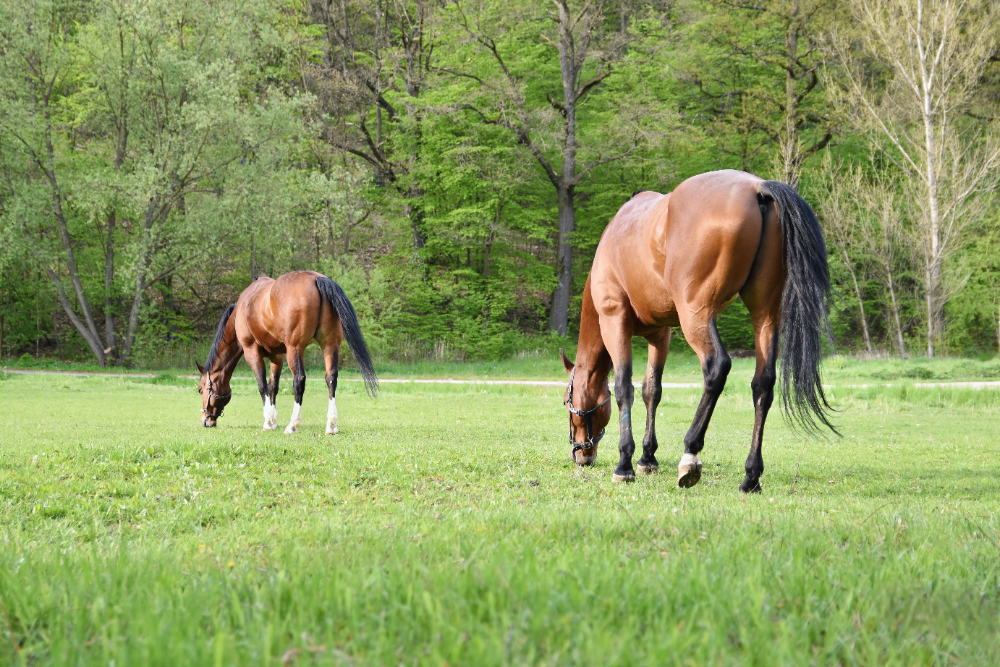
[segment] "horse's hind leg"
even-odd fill
[[[750,281],[740,290],[740,294],[750,314],[754,326],[756,359],[755,374],[751,384],[755,413],[755,418],[750,450],[745,466],[746,476],[739,488],[744,493],[761,492],[760,479],[764,469],[763,459],[761,454],[765,422],[774,397],[774,388],[776,381],[775,365],[777,360],[782,297],[785,281],[785,271],[782,259],[782,240],[773,206],[770,215],[766,220],[765,229]]]
[[[301,407],[306,381],[304,366],[303,351],[298,349],[289,349],[287,355],[287,360],[293,375],[293,383],[294,403],[291,418],[289,423],[285,430],[286,435],[296,433],[301,422]]]
[[[655,422],[656,410],[661,399],[662,391],[661,385],[663,369],[669,347],[671,328],[665,327],[654,336],[649,336],[649,356],[646,374],[642,389],[642,396],[647,412],[645,434],[643,440],[643,453],[637,465],[637,470],[641,473],[650,474],[658,471],[658,463],[655,457],[658,444],[655,432]]]
[[[716,314],[712,313],[705,319],[694,319],[689,315],[682,318],[682,328],[689,343],[698,355],[702,366],[704,382],[704,391],[692,424],[684,439],[685,452],[678,467],[678,486],[686,488],[693,486],[700,480],[702,464],[698,456],[704,445],[704,438],[718,399],[724,389],[727,377],[731,367],[731,360],[723,345],[717,329]]]
[[[778,332],[770,320],[764,323],[755,322],[756,371],[751,385],[755,410],[755,418],[750,451],[745,464],[746,478],[739,488],[743,493],[759,493],[761,489],[759,481],[764,469],[764,465],[761,451],[764,427],[768,413],[773,401],[776,378],[775,366],[777,354]]]
[[[329,402],[326,431],[327,434],[337,434],[339,430],[337,426],[338,415],[335,398],[338,378],[339,352],[339,344],[337,347],[331,346],[324,348],[324,358],[326,370],[326,381],[329,393]]]
[[[776,378],[775,368],[778,351],[782,279],[760,281],[741,292],[752,318],[755,334],[756,365],[755,374],[751,384],[755,413],[755,418],[750,451],[745,464],[746,478],[739,488],[746,493],[761,492],[760,479],[764,469],[762,450],[763,432],[768,413],[773,401]],[[780,264],[776,264],[776,270],[780,270]]]

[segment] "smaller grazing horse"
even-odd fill
[[[313,271],[296,271],[273,279],[262,275],[242,292],[236,304],[228,307],[222,317],[205,365],[196,364],[202,376],[197,389],[202,396],[203,427],[215,427],[231,397],[230,379],[240,357],[245,356],[255,376],[263,403],[264,430],[275,430],[277,422],[276,400],[281,370],[286,357],[293,376],[294,404],[290,421],[284,433],[297,433],[301,419],[301,407],[306,381],[303,357],[305,348],[315,340],[323,350],[329,395],[326,434],[336,434],[338,416],[335,399],[341,341],[346,339],[360,367],[367,391],[373,398],[378,392],[378,382],[353,306],[339,285],[329,278]],[[270,382],[265,372],[264,359],[270,360]]]
[[[684,441],[685,451],[678,467],[678,486],[691,487],[700,480],[702,464],[698,457],[716,404],[732,364],[718,333],[716,316],[740,295],[750,312],[755,335],[756,369],[751,385],[756,417],[741,492],[759,492],[763,465],[761,451],[765,421],[773,399],[780,336],[783,401],[786,412],[807,430],[817,429],[817,421],[831,428],[819,374],[821,332],[830,285],[825,244],[813,210],[789,185],[728,169],[702,174],[685,180],[671,193],[640,192],[624,205],[605,229],[583,292],[578,351],[575,363],[559,351],[570,381],[564,399],[569,412],[571,456],[578,465],[593,465],[604,429],[611,418],[609,371],[614,367],[615,397],[620,419],[619,463],[612,478],[616,481],[634,481],[631,409],[635,395],[632,383],[632,336],[643,336],[649,341],[649,358],[641,393],[647,409],[643,452],[638,464],[639,473],[657,472],[655,416],[661,395],[661,379],[672,328],[679,325],[701,362],[705,390]]]

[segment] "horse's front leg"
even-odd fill
[[[648,337],[649,343],[649,357],[646,375],[642,389],[642,397],[647,410],[646,423],[646,428],[643,440],[643,453],[638,463],[637,468],[640,473],[649,474],[658,472],[658,462],[655,456],[658,445],[655,430],[655,423],[656,411],[662,397],[662,375],[666,357],[668,352],[671,332],[670,327],[665,327],[655,334]]]
[[[287,355],[287,360],[293,375],[293,383],[294,403],[290,421],[285,430],[285,434],[292,434],[297,432],[301,422],[301,408],[306,382],[306,376],[304,368],[303,350],[289,349]]]
[[[277,424],[269,422],[270,407],[269,390],[265,368],[264,359],[259,349],[249,344],[244,350],[244,356],[253,373],[256,380],[263,405],[263,430],[273,430]]]
[[[268,394],[265,400],[264,410],[265,426],[265,430],[273,430],[277,427],[278,417],[276,406],[276,399],[279,392],[279,388],[280,376],[284,359],[284,355],[278,355],[270,359],[270,380],[268,384]]]
[[[632,430],[631,410],[634,400],[634,388],[632,384],[632,355],[631,340],[633,328],[632,317],[627,313],[601,317],[601,334],[612,360],[615,379],[615,398],[619,411],[620,433],[619,448],[620,458],[619,463],[613,475],[613,482],[629,482],[635,480],[635,472],[632,462],[635,446]]]

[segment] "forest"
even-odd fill
[[[186,366],[207,348],[220,314],[254,278],[303,268],[323,272],[342,285],[354,304],[370,347],[381,358],[463,360],[507,358],[574,343],[583,285],[603,229],[621,205],[641,189],[668,192],[687,176],[730,167],[791,184],[813,206],[824,228],[835,290],[830,312],[832,352],[905,357],[996,353],[1000,340],[1000,208],[995,194],[1000,177],[1000,17],[995,3],[976,0],[31,0],[2,1],[0,14],[0,358],[53,359],[132,367]],[[753,348],[747,309],[737,302],[719,317],[723,341],[733,351]]]

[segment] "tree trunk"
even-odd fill
[[[906,353],[902,330],[898,303],[896,297],[891,267],[887,262],[886,267],[887,281],[890,297],[892,313],[895,323],[898,351],[901,358],[906,358]]]
[[[76,328],[92,351],[102,367],[106,365],[106,358],[103,353],[103,349],[100,339],[93,334],[79,318],[74,310],[67,297],[62,284],[57,275],[50,268],[45,267],[46,273],[50,280],[56,288],[56,295],[64,311],[67,315],[75,328]]]
[[[571,235],[575,229],[575,214],[572,190],[564,187],[558,191],[559,241],[557,263],[557,276],[558,282],[553,294],[549,325],[549,329],[561,336],[567,335],[568,323],[568,313],[572,276],[572,246],[570,242]]]
[[[863,300],[856,274],[845,248],[842,252],[842,258],[851,275],[855,290],[857,299],[859,303],[859,308],[864,339],[867,350],[870,354],[873,350],[863,302]]]
[[[422,211],[417,203],[412,203],[408,205],[408,215],[413,236],[413,244],[414,250],[420,250],[426,245],[426,236],[423,231],[423,215]],[[423,189],[412,185],[406,193],[406,198],[414,202],[418,202],[423,194]]]
[[[155,249],[156,243],[152,236],[152,230],[156,223],[167,215],[169,209],[169,205],[161,206],[156,198],[150,200],[147,208],[143,239],[143,250],[137,270],[135,293],[130,311],[126,336],[122,353],[122,359],[130,359],[137,329],[144,294],[146,287],[147,274]]]
[[[930,266],[925,266],[925,290],[927,317],[927,357],[934,357],[934,322],[933,311],[934,313],[932,294],[932,283]]]
[[[557,189],[559,234],[556,272],[558,283],[553,293],[549,329],[563,336],[568,332],[568,312],[572,281],[572,249],[571,240],[575,227],[574,193],[576,178],[576,156],[577,148],[575,104],[577,97],[577,84],[579,69],[576,59],[574,36],[572,30],[574,21],[565,2],[559,2],[559,42],[558,46],[563,92],[564,134],[563,138],[561,175],[555,185]]]
[[[55,170],[54,148],[51,138],[51,122],[47,99],[43,98],[42,107],[45,124],[45,137],[48,163],[44,171],[50,186],[54,213],[66,256],[67,268],[84,318],[82,322],[74,311],[66,296],[59,278],[50,268],[46,267],[46,273],[57,289],[57,295],[64,310],[95,355],[100,366],[104,367],[107,363],[106,357],[87,298],[83,289],[75,261],[75,256],[62,205],[63,201]]]
[[[117,358],[116,349],[112,292],[114,271],[114,236],[116,224],[116,217],[113,209],[107,216],[106,231],[107,235],[105,277],[105,293],[104,304],[106,353],[111,354],[113,358]]]
[[[779,148],[783,164],[783,181],[797,191],[801,172],[801,149],[796,118],[798,101],[795,88],[796,80],[793,73],[796,66],[797,46],[799,26],[794,16],[789,22],[785,38],[786,60],[785,74],[786,80],[785,125],[785,131]]]
[[[935,167],[936,148],[935,143],[935,126],[932,93],[932,85],[931,76],[924,66],[922,74],[923,89],[922,91],[924,136],[926,155],[926,183],[928,202],[929,229],[930,243],[929,254],[925,252],[927,259],[926,281],[928,320],[928,356],[933,358],[935,338],[944,332],[942,293],[940,210],[938,177]]]
[[[489,277],[490,259],[491,249],[494,241],[495,231],[491,230],[484,247],[484,253],[483,278],[486,281]],[[499,220],[499,210],[495,220],[495,224],[498,224]]]

